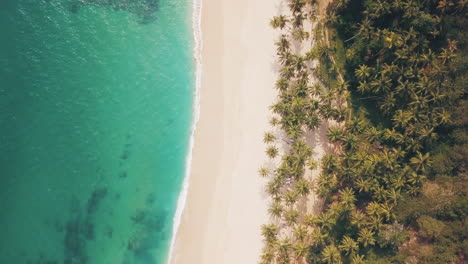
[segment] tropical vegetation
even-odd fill
[[[467,0],[333,0],[322,13],[314,0],[287,0],[288,11],[271,19],[270,25],[280,32],[276,43],[278,63],[280,67],[275,87],[278,91],[278,100],[271,106],[273,130],[265,133],[266,153],[274,166],[261,167],[259,174],[267,180],[266,189],[272,201],[269,211],[272,221],[262,227],[265,244],[260,263],[464,263],[468,253],[465,228],[468,207],[466,180],[467,176],[466,163],[468,148],[465,84],[467,80],[466,35]],[[321,140],[327,141],[327,153],[320,157],[312,152],[317,143],[312,138],[325,128],[326,132]]]

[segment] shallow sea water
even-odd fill
[[[88,4],[76,5],[76,1],[40,0],[5,0],[0,2],[0,235],[0,263],[132,264],[165,263],[172,232],[172,223],[183,178],[190,133],[194,79],[190,6],[187,0],[158,0],[156,6],[128,7],[125,0],[118,6],[105,5],[103,1],[92,1]]]

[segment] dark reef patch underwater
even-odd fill
[[[113,0],[67,0],[66,4],[69,6],[69,10],[73,13],[78,13],[78,12],[82,6],[91,5],[101,7],[109,8],[116,11],[123,11],[131,13],[137,15],[139,18],[139,23],[143,24],[147,24],[153,22],[156,18],[156,13],[158,8],[159,0]]]
[[[181,0],[104,1],[96,0],[45,0],[41,1],[21,0],[8,0],[0,4],[0,30],[2,37],[0,44],[0,187],[0,264],[156,264],[165,262],[172,234],[173,218],[184,175],[192,115],[193,75],[191,22],[189,18],[190,4]]]

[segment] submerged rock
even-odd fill
[[[117,11],[121,11],[128,12],[134,14],[140,18],[139,23],[142,24],[148,24],[154,22],[156,18],[155,14],[158,8],[159,0],[116,0],[112,1],[106,0],[68,0],[70,7],[70,11],[73,13],[77,13],[81,5],[90,5],[110,8]]]
[[[97,210],[98,206],[102,199],[104,199],[107,194],[107,188],[99,188],[95,190],[94,190],[91,196],[88,200],[87,207],[87,212],[88,214],[92,214]]]

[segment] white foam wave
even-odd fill
[[[184,178],[181,191],[178,198],[177,208],[173,220],[173,228],[167,264],[171,263],[177,234],[180,224],[183,211],[186,203],[190,178],[192,159],[192,155],[194,143],[194,136],[200,113],[200,91],[201,85],[202,63],[202,37],[201,24],[202,0],[193,0],[192,13],[192,26],[194,41],[194,47],[193,54],[195,61],[196,72],[195,79],[195,85],[193,109],[193,115],[188,153],[186,159],[186,166]]]

